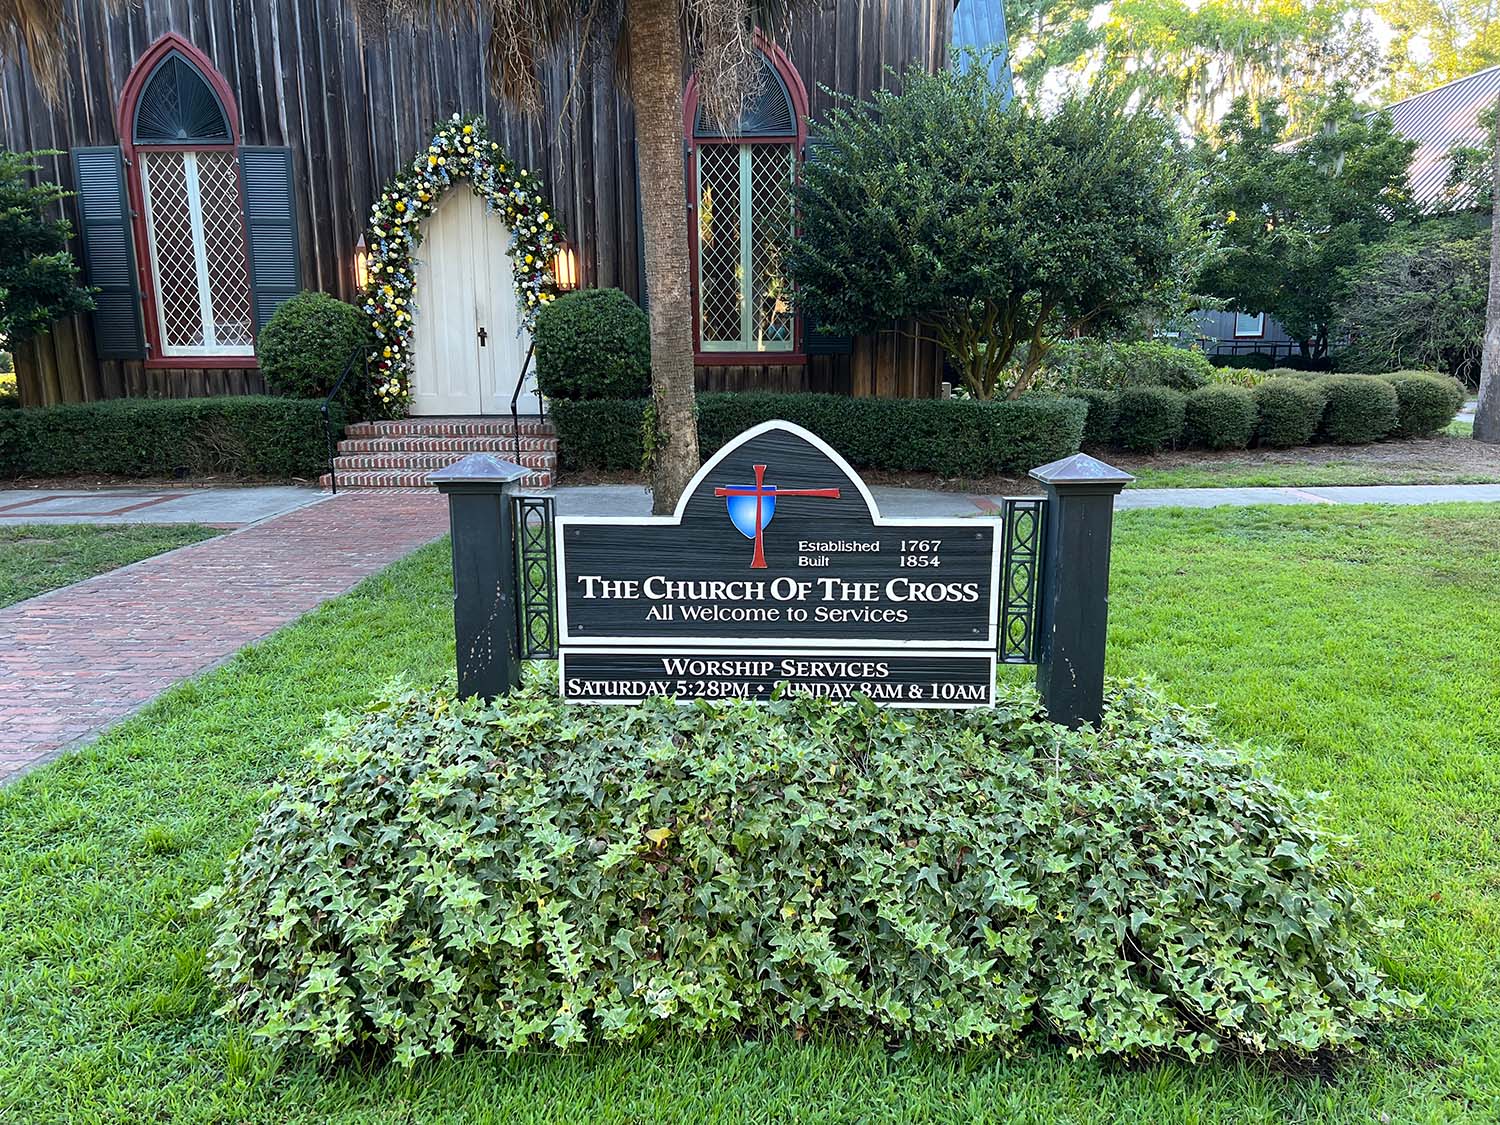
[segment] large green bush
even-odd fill
[[[637,398],[647,394],[650,384],[650,337],[648,317],[628,295],[617,289],[590,289],[569,294],[549,303],[538,313],[534,335],[534,353],[538,386],[551,399]]]
[[[1327,405],[1323,413],[1321,434],[1329,440],[1342,444],[1357,444],[1375,441],[1390,435],[1397,427],[1399,399],[1395,388],[1388,382],[1376,376],[1358,375],[1331,375],[1317,381],[1327,396]]]
[[[1087,403],[1088,409],[1082,441],[1083,445],[1098,446],[1109,445],[1113,440],[1119,408],[1119,397],[1117,391],[1091,387],[1069,389],[1068,395],[1081,399]]]
[[[305,291],[280,303],[259,335],[255,353],[267,386],[273,394],[296,399],[326,398],[353,356],[355,365],[340,395],[342,401],[353,403],[370,394],[370,388],[364,385],[362,362],[374,342],[368,318],[362,311],[325,293]]]
[[[224,1010],[279,1047],[333,1057],[382,1049],[406,1066],[467,1047],[508,1051],[660,1036],[846,1029],[958,1047],[1016,1047],[1027,1028],[1041,1028],[1087,1054],[1203,1056],[1217,1051],[1310,1052],[1350,1043],[1413,1000],[1385,983],[1371,961],[1372,923],[1311,803],[1288,792],[1239,752],[1214,742],[1205,723],[1138,687],[1118,695],[1098,732],[1072,732],[1043,721],[1029,689],[1002,698],[993,710],[914,712],[806,700],[753,704],[568,708],[546,682],[489,705],[454,700],[451,690],[386,692],[362,717],[334,721],[299,775],[284,782],[221,886],[198,901],[216,914],[209,972],[226,992]]]
[[[1078,451],[1087,407],[1080,399],[1033,394],[1002,401],[857,398],[825,394],[722,393],[699,395],[697,401],[700,452],[706,458],[752,425],[779,418],[805,427],[829,443],[857,469],[930,472],[952,477],[973,477],[1022,472]],[[643,451],[640,443],[645,400],[611,401],[554,408],[562,466],[577,469],[627,468],[639,465]]]
[[[0,411],[0,477],[55,477],[90,473],[131,477],[163,477],[220,474],[281,478],[312,478],[326,470],[327,455],[319,401],[259,396],[229,396],[191,399],[130,399]],[[335,438],[341,431],[342,409],[334,408]]]
[[[1277,448],[1287,448],[1310,443],[1318,431],[1326,400],[1322,388],[1310,380],[1298,378],[1274,378],[1256,386],[1252,391],[1257,412],[1256,439],[1261,445]]]
[[[1223,384],[1203,387],[1187,395],[1185,405],[1184,439],[1189,443],[1217,450],[1246,448],[1254,434],[1257,416],[1255,399],[1249,387]]]
[[[1179,440],[1184,426],[1186,395],[1165,386],[1131,386],[1120,390],[1114,440],[1121,447],[1132,452],[1153,453],[1172,446]]]
[[[1465,401],[1466,389],[1458,380],[1435,372],[1399,371],[1383,376],[1396,390],[1398,421],[1393,435],[1400,437],[1415,437],[1433,434],[1447,426]]]
[[[1119,389],[1132,386],[1160,385],[1187,392],[1207,385],[1213,378],[1213,366],[1202,352],[1158,342],[1115,342],[1085,338],[1056,345],[1048,356],[1047,367],[1048,375],[1064,388],[1086,388]]]
[[[1261,352],[1213,355],[1210,362],[1215,366],[1233,369],[1249,369],[1268,370],[1274,367],[1275,361],[1271,355]]]

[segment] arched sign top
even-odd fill
[[[619,702],[650,697],[767,699],[780,690],[850,699],[856,694],[898,707],[982,706],[992,701],[997,634],[999,547],[996,523],[979,519],[892,519],[883,517],[865,482],[833,447],[804,428],[779,420],[752,427],[717,451],[692,479],[671,517],[560,517],[556,522],[560,659],[565,697],[580,702]]]

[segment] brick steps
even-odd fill
[[[427,482],[427,475],[432,470],[408,471],[371,471],[338,472],[338,487],[341,493],[347,490],[384,489],[426,489],[431,487]],[[523,489],[543,490],[551,487],[552,479],[550,471],[537,471],[526,474],[519,482],[519,487]],[[324,473],[320,478],[320,484],[325,490],[330,488],[330,476]]]
[[[346,428],[346,438],[500,436],[512,435],[516,431],[510,418],[475,417],[471,418],[410,418],[397,420],[353,423]],[[524,417],[519,420],[522,435],[553,436],[554,432],[550,422],[541,419]]]
[[[448,452],[461,456],[473,452],[508,452],[507,460],[514,460],[519,439],[520,452],[555,452],[557,445],[556,437],[523,434],[518,438],[513,435],[491,435],[452,437],[405,437],[347,438],[338,445],[341,454]]]
[[[522,488],[543,489],[551,487],[557,459],[557,439],[549,421],[523,417],[517,427],[510,418],[416,418],[351,424],[340,444],[334,462],[339,490],[428,488],[426,476],[473,453],[489,453],[532,470],[520,483]],[[324,474],[320,482],[325,489],[331,486],[330,474]],[[517,454],[518,429],[520,449]]]

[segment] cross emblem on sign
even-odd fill
[[[754,541],[753,557],[750,565],[753,570],[767,568],[763,547],[763,530],[773,517],[777,498],[789,496],[807,496],[829,498],[840,498],[839,488],[805,489],[788,489],[764,484],[765,464],[755,464],[755,482],[754,486],[724,486],[715,488],[714,495],[725,498],[729,516],[736,529]]]

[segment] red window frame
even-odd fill
[[[684,134],[686,149],[687,206],[689,218],[689,251],[693,341],[695,364],[699,366],[792,366],[805,364],[807,359],[803,349],[803,329],[801,316],[794,316],[792,348],[788,351],[703,352],[701,341],[698,257],[700,233],[697,214],[698,184],[697,180],[698,148],[715,145],[774,144],[793,145],[793,170],[801,163],[807,139],[808,100],[806,89],[796,68],[781,48],[756,28],[753,44],[767,59],[785,84],[791,97],[796,131],[795,137],[694,137],[694,127],[699,101],[696,73],[690,77],[684,96]]]
[[[152,275],[150,237],[146,224],[137,152],[226,152],[237,154],[241,138],[237,102],[226,79],[203,52],[178,34],[169,32],[158,38],[134,64],[124,84],[117,109],[117,128],[125,160],[126,182],[134,238],[143,317],[150,353],[143,363],[148,369],[251,369],[257,366],[257,358],[253,355],[217,356],[165,356],[161,338],[155,281]],[[133,123],[138,100],[157,64],[174,50],[192,64],[212,88],[224,110],[231,138],[228,144],[135,145]],[[244,205],[242,180],[236,175],[243,228]],[[250,249],[246,243],[247,269]]]

